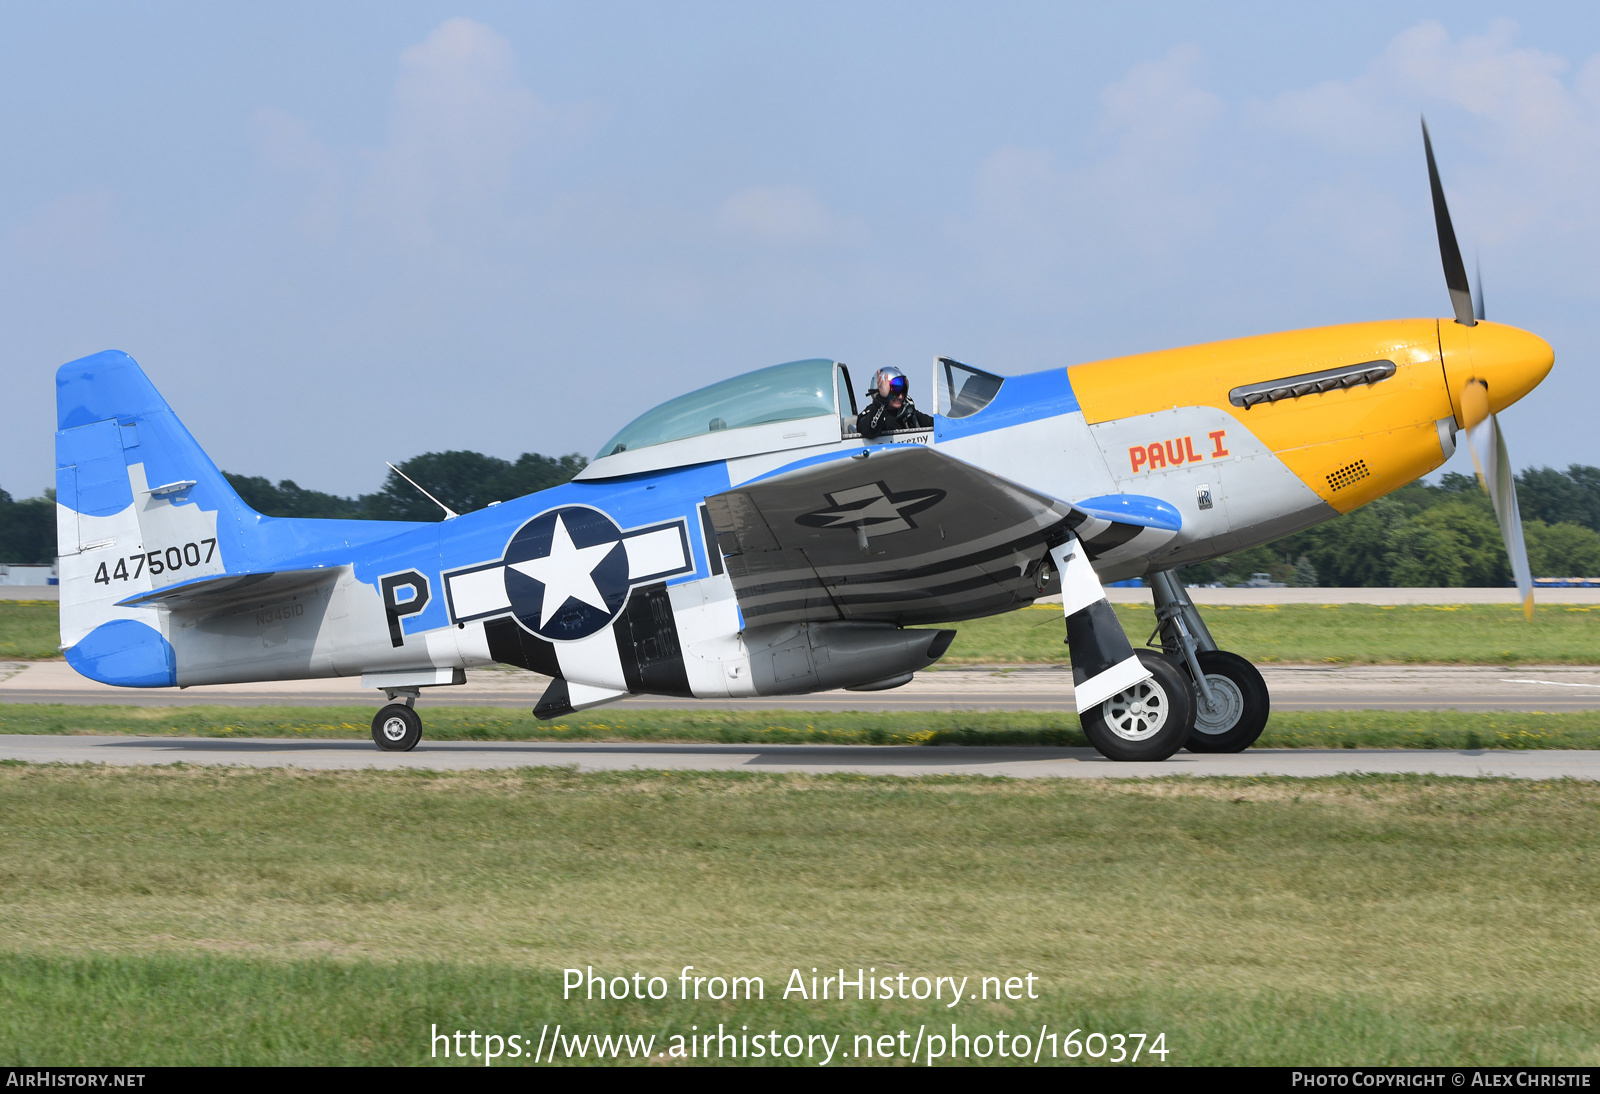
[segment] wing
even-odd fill
[[[1155,527],[1148,512],[1123,514],[1112,499],[1098,499],[1094,512],[1038,493],[919,444],[884,445],[750,482],[707,499],[708,510],[747,624],[835,620],[928,623],[992,614],[1036,600],[1050,578],[1048,547],[1076,530],[1092,557],[1101,541],[1120,556],[1145,544],[1146,532],[1166,541],[1176,529],[1176,511],[1158,501],[1160,523],[1172,524],[1172,532]]]

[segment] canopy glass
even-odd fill
[[[602,447],[596,458],[728,429],[831,415],[836,412],[833,361],[826,359],[808,359],[769,367],[713,384],[661,404],[632,421]]]

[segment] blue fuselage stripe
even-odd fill
[[[1066,367],[1006,378],[992,401],[980,411],[968,417],[952,419],[941,416],[935,417],[935,442],[941,442],[1079,411],[1080,407],[1072,388]]]

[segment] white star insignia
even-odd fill
[[[539,627],[543,629],[569,597],[588,604],[606,614],[610,611],[593,580],[592,573],[619,544],[608,542],[580,549],[574,545],[562,517],[558,515],[553,530],[550,551],[547,556],[512,564],[510,568],[543,584],[544,590]]]

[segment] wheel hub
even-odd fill
[[[1146,680],[1114,696],[1105,702],[1103,709],[1106,724],[1116,736],[1129,741],[1142,741],[1154,736],[1166,723],[1169,713],[1167,698],[1162,689],[1150,680]]]
[[[403,740],[407,733],[407,726],[404,720],[398,717],[390,717],[383,722],[382,731],[387,740],[398,743]]]
[[[1228,677],[1218,674],[1206,673],[1206,682],[1212,695],[1213,705],[1208,705],[1201,697],[1196,708],[1195,732],[1210,735],[1220,735],[1232,730],[1239,722],[1245,711],[1245,698],[1237,683]]]

